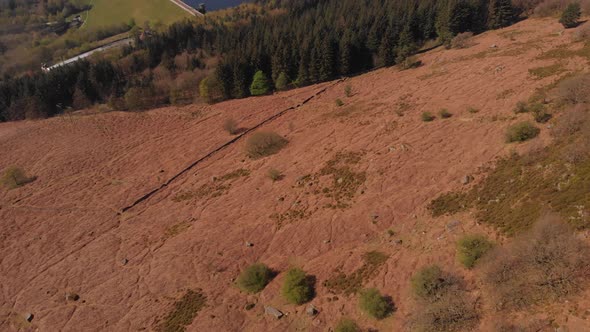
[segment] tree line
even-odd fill
[[[217,67],[194,90],[199,90],[206,100],[212,102],[233,98],[240,98],[272,90],[307,85],[355,74],[378,67],[398,64],[416,52],[426,41],[434,40],[447,44],[458,33],[469,31],[476,33],[509,25],[514,22],[521,10],[506,0],[257,0],[262,10],[251,13],[230,24],[223,20],[208,18],[198,21],[184,21],[173,24],[164,32],[155,32],[147,37],[136,34],[136,46],[125,48],[119,60],[91,62],[84,61],[44,74],[39,74],[4,80],[0,84],[0,121],[6,121],[34,117],[52,116],[69,107],[80,108],[96,102],[124,101],[131,90],[137,97],[154,91],[152,69],[161,66],[175,74],[203,66],[207,58],[218,57]],[[174,59],[181,54],[187,54],[187,65],[180,68]],[[164,99],[145,103],[140,106],[144,108],[171,101]],[[251,88],[256,73],[256,89]]]

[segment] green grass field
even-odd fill
[[[91,29],[123,23],[129,23],[131,19],[134,19],[137,25],[142,26],[146,20],[152,24],[156,23],[169,24],[192,16],[168,0],[86,0],[94,7],[88,12],[88,16],[86,19],[86,13],[82,13],[82,18],[86,20],[83,29]]]

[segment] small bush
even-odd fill
[[[514,110],[515,115],[516,114],[526,113],[530,110],[528,110],[526,102],[522,101],[518,101]]]
[[[467,235],[460,239],[457,243],[458,259],[461,264],[470,269],[474,267],[480,258],[484,256],[491,248],[492,250],[493,245],[485,236],[479,235]]]
[[[467,48],[472,45],[471,44],[470,40],[473,36],[473,32],[462,32],[464,33],[460,33],[452,39],[451,43],[451,47],[455,49],[460,49]]]
[[[23,169],[14,166],[12,167],[8,167],[4,172],[0,180],[0,183],[4,186],[9,189],[14,189],[22,186],[34,181],[37,177],[28,177]]]
[[[436,117],[429,112],[423,112],[421,116],[422,121],[425,122],[430,122],[434,120],[435,120]]]
[[[284,178],[284,175],[279,170],[275,169],[270,169],[268,172],[268,177],[273,181],[279,181]]]
[[[565,102],[571,104],[575,104],[586,103],[590,102],[590,74],[585,74],[572,77],[564,80],[558,84],[558,92],[561,99]]]
[[[237,121],[231,118],[224,120],[223,128],[225,131],[232,135],[234,135],[238,133],[238,126]]]
[[[348,85],[346,85],[344,90],[345,92],[346,97],[351,97],[352,95],[352,87],[349,83]]]
[[[267,284],[271,281],[273,274],[271,270],[265,265],[261,263],[255,263],[246,268],[239,276],[237,279],[237,284],[239,288],[246,292],[251,293],[257,293],[263,290]]]
[[[514,239],[512,243],[492,250],[482,261],[483,280],[491,299],[499,309],[521,309],[535,304],[548,303],[554,303],[567,296],[574,294],[582,289],[590,276],[588,265],[590,258],[590,251],[587,245],[576,236],[572,229],[555,216],[547,216],[538,221],[529,232],[523,234]]]
[[[437,301],[447,291],[448,287],[456,283],[451,278],[444,275],[442,270],[437,265],[425,266],[415,274],[411,279],[411,284],[414,294],[421,299],[432,302]]]
[[[506,135],[506,140],[508,143],[515,142],[523,142],[531,139],[537,137],[541,130],[529,122],[525,121],[526,122],[521,122],[514,125],[508,127]]]
[[[359,332],[361,331],[357,324],[352,320],[350,319],[345,318],[340,321],[336,326],[334,330],[336,332]]]
[[[340,107],[344,105],[344,102],[340,99],[336,99],[335,102],[336,106]]]
[[[314,292],[313,286],[310,278],[306,275],[304,271],[298,268],[292,268],[287,271],[284,283],[282,289],[282,294],[285,299],[290,303],[299,305],[305,303],[309,301],[313,298]]]
[[[281,149],[287,145],[288,140],[273,132],[266,132],[262,131],[255,133],[247,139],[246,144],[246,151],[248,156],[253,159],[256,159],[278,153]]]
[[[370,288],[362,291],[360,295],[359,305],[362,310],[369,315],[374,318],[378,319],[382,319],[386,317],[393,309],[391,303],[383,296],[380,293],[376,288]]]
[[[575,27],[579,24],[579,20],[581,16],[581,8],[579,3],[573,2],[568,5],[563,12],[559,21],[565,28],[571,28]]]
[[[441,109],[439,112],[439,116],[444,119],[452,117],[452,113],[451,113],[446,109]]]
[[[468,107],[467,109],[468,113],[475,114],[479,112],[479,110],[473,107]]]

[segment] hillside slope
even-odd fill
[[[464,275],[468,288],[477,294],[473,272],[463,270],[455,260],[455,241],[464,233],[479,232],[501,241],[495,230],[476,223],[471,213],[433,219],[426,210],[427,204],[441,193],[462,188],[461,178],[472,174],[478,182],[483,176],[482,168],[512,151],[523,152],[548,143],[551,139],[544,128],[536,140],[522,144],[505,144],[505,127],[532,116],[512,113],[515,104],[569,72],[587,69],[587,58],[541,59],[549,50],[583,47],[571,42],[571,31],[564,32],[555,20],[525,20],[509,28],[488,32],[474,38],[472,48],[457,50],[436,49],[419,56],[424,65],[404,72],[392,67],[351,78],[262,97],[231,101],[209,106],[195,105],[136,113],[77,114],[44,120],[0,124],[0,169],[17,164],[38,179],[22,188],[0,191],[0,285],[0,330],[127,331],[157,329],[187,289],[201,290],[207,302],[186,330],[193,331],[326,331],[343,317],[354,317],[361,327],[389,331],[407,330],[416,307],[409,285],[410,276],[422,265],[435,263]],[[320,313],[309,318],[303,306],[288,305],[280,296],[281,273],[258,295],[245,295],[233,284],[241,269],[259,260],[280,273],[295,264],[316,277],[316,297],[312,302]],[[342,272],[349,275],[363,266],[363,255],[375,249],[390,256],[385,263],[362,280],[363,287],[376,287],[393,299],[397,311],[384,320],[376,321],[359,312],[356,296],[328,290],[324,283]],[[290,141],[280,153],[254,161],[245,156],[244,145],[251,132],[234,137],[221,129],[227,118],[235,118],[240,127],[277,132]],[[588,319],[571,308],[587,308],[588,293],[530,315],[548,318],[572,331],[588,330]],[[444,107],[454,114],[452,118],[421,122],[422,111],[436,113]],[[548,66],[559,63],[562,70],[539,79],[528,70]],[[484,311],[478,330],[488,331],[495,318],[493,311]],[[264,306],[274,306],[286,314],[280,321],[264,313]],[[279,169],[286,177],[275,183],[267,177],[269,169]],[[66,293],[79,293],[79,301],[67,301]],[[30,323],[25,321],[26,312],[35,315]],[[346,85],[353,89],[350,98],[345,95]]]

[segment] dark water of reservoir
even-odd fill
[[[236,6],[242,3],[247,2],[247,0],[184,0],[184,2],[191,6],[195,8],[201,3],[205,3],[207,11],[211,11]]]

